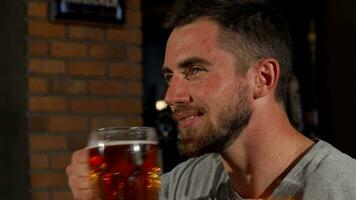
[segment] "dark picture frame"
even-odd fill
[[[124,24],[125,20],[125,0],[50,0],[50,19],[53,21],[60,21],[74,23],[91,24],[120,25]]]

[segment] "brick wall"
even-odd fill
[[[100,27],[59,23],[53,23],[48,20],[48,0],[28,0],[27,20],[28,24],[28,96],[28,124],[31,190],[32,200],[64,200],[71,199],[64,170],[69,161],[71,152],[86,145],[86,139],[90,130],[100,127],[110,126],[141,125],[142,67],[141,68],[142,52],[140,46],[142,42],[140,0],[127,0],[126,24],[120,27]]]

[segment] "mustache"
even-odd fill
[[[200,113],[198,114],[205,113],[207,110],[205,108],[197,106],[178,106],[173,109],[175,110],[172,110],[172,116],[175,121],[179,121],[177,120],[177,116],[181,115],[183,113]]]

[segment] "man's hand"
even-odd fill
[[[79,200],[93,200],[94,198],[94,193],[95,189],[90,179],[89,175],[88,154],[88,150],[84,149],[80,149],[82,150],[75,151],[72,155],[72,157],[70,165],[66,168],[66,172],[68,177],[68,183],[73,195],[74,199]]]

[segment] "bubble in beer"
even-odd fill
[[[98,194],[102,200],[116,200],[120,199],[131,200],[158,200],[158,193],[160,182],[160,170],[158,161],[159,149],[158,145],[159,144],[145,141],[132,141],[128,142],[116,142],[94,147],[89,147],[89,153],[90,155],[89,162],[91,170],[91,178],[96,185],[96,187]]]

